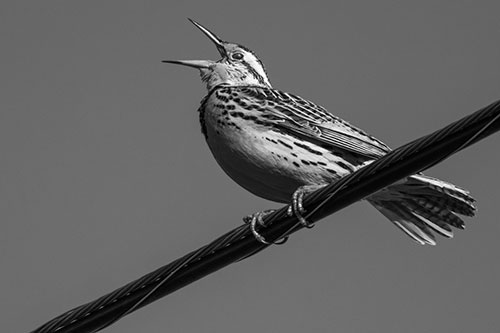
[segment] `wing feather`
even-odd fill
[[[292,135],[315,142],[326,148],[345,150],[369,158],[378,158],[390,151],[389,147],[377,139],[356,127],[341,119],[332,115],[324,108],[297,96],[274,89],[255,87],[234,87],[241,95],[241,99],[245,99],[246,103],[257,104],[262,107],[258,109],[263,112],[277,129]]]

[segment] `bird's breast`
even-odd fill
[[[292,177],[284,175],[283,168],[275,155],[267,147],[264,137],[269,128],[260,121],[257,114],[241,108],[230,102],[226,102],[215,99],[207,102],[203,113],[203,124],[206,140],[213,155],[220,166],[231,178],[241,186],[260,197],[279,202],[287,202],[296,187],[301,185],[291,181]]]
[[[200,117],[208,145],[217,162],[230,177],[241,186],[258,196],[277,202],[289,202],[292,194],[299,186],[311,184],[322,184],[333,179],[337,179],[353,170],[331,162],[333,158],[338,158],[325,149],[303,141],[276,130],[262,115],[262,111],[255,107],[242,107],[240,103],[235,103],[231,96],[219,92],[219,94],[213,94],[205,101]]]

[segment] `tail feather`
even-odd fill
[[[380,202],[370,201],[378,210],[411,238],[422,245],[428,244],[432,245],[436,244],[434,236],[428,227],[420,220],[415,216],[408,212],[396,202]]]
[[[428,226],[434,231],[440,234],[445,237],[452,238],[453,236],[453,232],[448,221],[450,216],[443,214],[437,214],[430,210],[425,209],[414,202],[407,201],[402,203],[403,207],[404,206],[415,215],[421,219]],[[441,213],[445,213],[452,214],[452,213],[446,210],[442,210]]]
[[[431,220],[439,220],[456,228],[464,230],[465,228],[465,224],[463,220],[454,213],[469,216],[474,216],[474,212],[467,211],[467,214],[465,214],[456,210],[450,210],[449,206],[444,205],[438,206],[434,206],[433,198],[428,199],[426,198],[418,198],[414,201],[417,207],[413,206],[409,209],[414,209],[419,212],[416,213]],[[448,207],[440,210],[436,212],[436,207]]]
[[[455,198],[450,196],[444,196],[441,194],[429,193],[426,195],[419,195],[414,197],[414,200],[420,205],[430,210],[434,209],[434,210],[438,209],[435,207],[447,207],[447,209],[461,215],[467,216],[471,217],[475,215],[476,208],[473,203],[466,203]]]
[[[453,233],[452,227],[464,229],[466,224],[455,214],[474,216],[475,211],[474,200],[467,191],[444,181],[419,174],[411,176],[405,180],[392,185],[368,198],[369,202],[398,227],[413,239],[422,245],[426,244],[435,245],[434,232],[452,239]]]
[[[459,209],[464,211],[464,215],[469,214],[466,216],[473,216],[476,209],[475,205],[475,200],[468,191],[450,183],[420,174],[418,175],[413,175],[408,178],[407,184],[411,186],[420,185],[420,187],[426,188],[438,194],[445,194],[439,198],[447,200],[446,206],[453,206],[453,209]]]

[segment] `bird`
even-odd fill
[[[229,177],[248,191],[262,198],[279,203],[290,203],[289,214],[295,214],[302,225],[306,227],[313,226],[304,217],[305,210],[302,201],[305,195],[340,179],[390,152],[391,148],[373,136],[330,113],[325,108],[298,96],[273,87],[263,63],[251,49],[239,44],[225,41],[196,21],[189,19],[215,46],[222,57],[218,60],[163,60],[163,62],[191,67],[199,70],[202,82],[206,84],[207,94],[201,101],[198,111],[201,131],[216,161]],[[465,229],[464,221],[457,215],[475,216],[475,200],[468,191],[448,182],[419,173],[407,177],[366,197],[369,203],[418,244],[436,245],[436,233],[448,238],[454,237],[452,228]],[[263,224],[263,217],[273,210],[254,213],[244,221],[250,222],[255,239],[266,244],[270,242],[256,231],[256,224]]]

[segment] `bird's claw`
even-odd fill
[[[303,205],[303,200],[305,195],[327,185],[305,185],[298,188],[292,195],[292,201],[287,210],[288,216],[295,216],[302,226],[307,228],[311,228],[315,225],[313,223],[309,223],[303,215],[306,211]],[[288,237],[284,237],[278,241],[268,242],[257,230],[257,225],[261,226],[265,226],[263,218],[276,210],[266,210],[264,211],[258,212],[243,218],[244,222],[249,225],[252,233],[256,240],[263,244],[269,245],[272,244],[282,244],[287,241]]]
[[[272,242],[267,241],[257,230],[257,225],[261,226],[265,226],[263,219],[266,216],[276,211],[272,209],[270,210],[260,211],[245,217],[243,219],[246,224],[249,224],[251,231],[256,240],[263,244],[269,245],[274,244],[279,245],[285,243],[289,237],[284,237],[283,239],[278,241]]]
[[[298,220],[301,225],[307,228],[311,228],[315,225],[313,223],[309,223],[303,215],[306,211],[304,208],[303,203],[304,195],[308,193],[312,192],[324,186],[325,185],[307,185],[299,187],[293,194],[292,197],[292,202],[288,208],[287,212],[289,216],[295,216]]]

